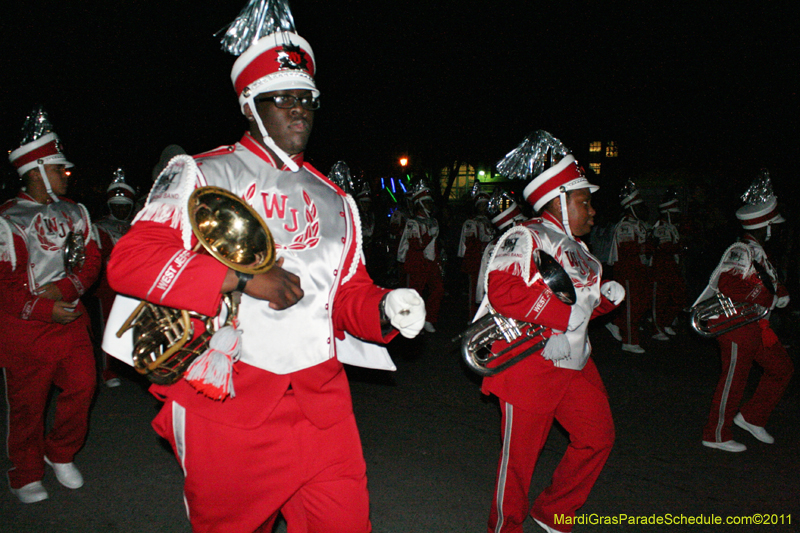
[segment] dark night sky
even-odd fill
[[[779,191],[793,178],[798,151],[800,28],[790,2],[753,2],[750,8],[696,3],[690,10],[659,7],[657,2],[458,2],[453,0],[392,2],[294,0],[291,4],[298,32],[312,44],[319,67],[317,81],[324,99],[306,155],[324,174],[338,159],[373,174],[388,172],[397,154],[407,151],[430,168],[459,156],[475,162],[495,163],[533,129],[547,129],[578,153],[589,140],[616,140],[632,174],[656,168],[710,169],[749,181],[762,166],[770,169]],[[116,166],[125,168],[131,182],[146,185],[163,146],[174,142],[194,153],[237,141],[245,127],[228,76],[234,58],[221,51],[214,33],[235,18],[245,2],[164,1],[62,2],[32,0],[13,4],[3,17],[0,137],[5,150],[16,148],[23,119],[35,103],[44,103],[81,180],[109,181]]]

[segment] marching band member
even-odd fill
[[[629,179],[621,191],[621,205],[625,211],[622,218],[615,228],[608,264],[613,266],[613,276],[625,289],[627,295],[625,308],[614,317],[613,321],[606,325],[614,338],[622,343],[622,350],[639,354],[644,353],[639,341],[639,326],[641,318],[649,309],[652,298],[652,284],[650,276],[652,257],[652,243],[648,241],[648,232],[644,221],[647,219],[647,209],[634,183]]]
[[[98,282],[93,294],[99,303],[100,309],[101,331],[105,328],[116,295],[107,282],[106,265],[114,247],[119,240],[130,228],[135,199],[135,190],[125,180],[125,175],[123,169],[117,169],[114,173],[114,179],[107,189],[106,195],[109,213],[94,223],[94,227],[97,231],[98,243],[101,254],[102,267]],[[120,385],[120,379],[110,366],[111,358],[103,351],[101,365],[101,377],[106,386],[112,388]]]
[[[80,488],[85,481],[72,460],[84,443],[88,427],[89,410],[96,383],[94,354],[89,332],[89,317],[79,297],[94,283],[100,269],[100,257],[86,207],[63,198],[68,188],[68,168],[73,166],[63,154],[61,143],[43,109],[37,108],[25,121],[21,146],[10,153],[10,160],[23,182],[22,191],[0,208],[0,318],[4,324],[0,331],[0,366],[4,366],[9,418],[7,448],[12,467],[8,473],[11,491],[25,504],[46,500],[50,496],[42,483],[46,463],[52,466],[60,484],[72,489]],[[61,390],[56,399],[55,419],[47,432],[45,421],[48,398],[52,385]]]
[[[425,331],[431,333],[436,332],[435,325],[438,319],[441,302],[444,295],[442,251],[439,241],[439,223],[433,215],[434,205],[430,190],[425,181],[419,181],[413,190],[412,203],[415,215],[407,220],[399,243],[397,259],[403,264],[408,279],[407,286],[425,297],[426,309]]]
[[[680,233],[676,224],[680,216],[680,210],[677,197],[673,191],[668,191],[667,196],[659,205],[660,217],[653,226],[651,232],[655,245],[653,260],[654,287],[653,292],[653,322],[657,331],[653,338],[657,340],[666,341],[677,332],[672,328],[677,322],[679,313],[686,307],[686,286],[681,271],[681,260],[683,252]]]
[[[793,374],[793,365],[784,347],[770,327],[768,317],[738,327],[717,337],[722,361],[722,371],[712,401],[709,418],[703,432],[703,446],[730,452],[746,451],[746,445],[733,440],[732,423],[742,428],[764,443],[771,444],[775,440],[764,428],[773,410],[782,396]],[[746,204],[735,212],[745,231],[741,239],[728,248],[710,279],[709,284],[694,305],[712,297],[718,291],[735,302],[747,302],[771,309],[785,307],[789,302],[788,291],[778,280],[777,272],[769,260],[763,246],[771,238],[772,226],[785,221],[778,210],[777,199],[773,194],[768,172],[764,170],[742,197]],[[753,361],[765,370],[754,393],[746,403],[740,405]]]
[[[153,385],[151,391],[166,403],[152,425],[171,445],[185,473],[184,493],[193,532],[235,532],[271,531],[279,512],[293,531],[354,533],[371,531],[366,470],[342,359],[346,332],[364,340],[385,343],[398,333],[414,338],[422,328],[425,313],[422,299],[408,288],[391,291],[374,286],[363,265],[355,201],[302,159],[320,100],[314,77],[317,65],[309,43],[297,34],[286,2],[249,3],[222,39],[226,49],[235,53],[246,47],[234,64],[231,77],[250,128],[238,143],[196,156],[196,169],[191,158],[180,156],[159,177],[142,212],[114,250],[109,266],[109,280],[115,290],[158,304],[216,316],[223,293],[242,292],[238,321],[240,358],[226,375],[236,386],[217,396],[212,374],[202,381],[187,375],[173,385]],[[269,271],[254,276],[231,270],[213,257],[191,251],[196,240],[187,226],[187,199],[192,190],[205,184],[221,187],[244,199],[265,220],[274,238],[278,260]],[[266,12],[266,24],[260,26],[257,14]]]
[[[479,273],[484,250],[488,244],[494,237],[494,227],[486,215],[489,198],[488,194],[480,189],[480,182],[476,180],[471,193],[474,202],[475,216],[463,222],[457,254],[462,259],[461,270],[468,277],[468,300],[470,304],[470,317],[474,316],[477,309],[477,304],[481,301],[476,298],[476,286],[479,281]]]
[[[498,163],[498,171],[510,178],[532,179],[524,190],[525,198],[540,216],[510,229],[501,238],[490,262],[487,286],[488,302],[499,314],[523,322],[547,326],[545,347],[496,375],[483,378],[482,391],[500,398],[503,444],[488,526],[489,533],[519,532],[528,512],[545,531],[556,531],[556,517],[562,515],[569,518],[583,505],[609,454],[614,440],[614,427],[606,392],[599,374],[590,356],[591,348],[587,333],[589,319],[615,309],[624,297],[624,289],[614,281],[601,282],[602,265],[579,239],[590,232],[595,212],[591,204],[591,193],[599,188],[588,182],[581,168],[561,142],[546,132],[538,131]],[[538,496],[531,509],[528,495],[534,468],[555,419],[570,433],[570,443],[547,488]],[[577,300],[571,307],[558,299],[538,275],[533,258],[537,249],[551,255],[565,270],[574,284]],[[542,339],[537,335],[511,353],[517,353]],[[495,353],[508,344],[501,339],[492,347]]]
[[[492,254],[500,237],[505,231],[511,227],[527,220],[516,202],[507,191],[505,191],[500,187],[496,187],[487,205],[487,213],[492,217],[491,221],[499,234],[491,241],[487,244],[482,255],[480,267],[477,278],[478,282],[476,286],[476,301],[481,302],[485,295],[485,279],[486,269]]]

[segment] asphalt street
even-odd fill
[[[625,353],[599,322],[590,328],[595,360],[608,390],[616,427],[616,444],[605,467],[579,517],[590,523],[574,526],[575,532],[681,531],[694,532],[739,531],[800,531],[800,386],[796,376],[766,427],[777,441],[771,446],[734,427],[735,438],[749,447],[745,453],[734,454],[701,447],[701,434],[719,371],[719,359],[715,342],[704,340],[685,327],[668,343],[647,339],[643,356]],[[437,332],[411,341],[398,337],[389,347],[398,369],[394,373],[348,368],[369,477],[372,522],[375,533],[485,533],[499,450],[499,409],[495,400],[480,395],[479,380],[466,369],[451,338],[467,325],[463,295],[447,300]],[[24,506],[7,490],[0,491],[0,531],[18,533],[152,532],[189,533],[182,497],[182,473],[171,452],[149,426],[160,404],[147,392],[147,383],[132,372],[125,372],[120,388],[100,387],[91,414],[91,426],[86,444],[75,460],[86,478],[85,487],[73,491],[60,486],[48,468],[44,481],[51,499]],[[532,499],[545,487],[568,442],[565,432],[554,426],[532,481]],[[738,525],[693,525],[689,520],[710,518],[738,521]],[[782,339],[798,367],[798,344],[785,333]],[[634,525],[631,521],[670,521],[665,525]],[[525,525],[525,533],[541,531],[530,518]],[[752,392],[759,369],[753,369],[747,394]],[[778,522],[770,525],[741,525],[754,520]],[[0,466],[5,471],[11,464],[3,456]],[[790,320],[782,331],[796,330]],[[286,532],[286,524],[278,524],[275,531]]]

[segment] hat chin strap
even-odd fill
[[[569,224],[569,220],[567,206],[566,188],[562,185],[559,189],[559,194],[561,210],[562,223],[564,227],[565,232],[569,238],[574,240]]]
[[[770,223],[771,224],[767,224],[767,230],[765,240],[765,242],[769,241],[771,236],[771,228],[772,224]]]
[[[53,201],[59,201],[58,197],[54,194],[50,183],[44,168],[44,163],[40,162],[37,162],[37,167],[40,173],[42,179],[45,186],[46,191]]]
[[[264,144],[273,151],[292,172],[299,172],[299,167],[297,164],[286,152],[279,148],[272,138],[268,134],[259,114],[256,110],[254,95],[246,99],[250,107],[253,118],[254,117],[262,137]]]

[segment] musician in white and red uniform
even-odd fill
[[[106,265],[114,247],[121,237],[130,229],[136,195],[133,187],[126,183],[124,171],[118,168],[114,173],[114,179],[107,189],[106,195],[109,213],[95,222],[94,226],[96,230],[103,266],[97,283],[92,295],[100,305],[101,331],[105,328],[116,294],[109,286],[106,273]],[[112,360],[103,351],[101,365],[101,378],[107,387],[118,387],[121,383],[119,378],[112,368]]]
[[[178,155],[157,180],[144,209],[115,248],[109,265],[109,279],[114,290],[169,307],[191,309],[210,317],[217,314],[223,292],[243,291],[238,315],[242,358],[233,365],[233,387],[228,396],[211,399],[204,381],[181,380],[170,386],[153,385],[152,392],[166,403],[152,425],[171,444],[185,474],[184,492],[194,532],[235,532],[270,531],[280,512],[291,530],[350,533],[370,531],[366,470],[343,365],[345,333],[369,341],[386,342],[395,336],[391,323],[406,337],[415,337],[424,323],[424,304],[417,294],[407,289],[389,291],[374,285],[366,272],[360,248],[361,236],[355,201],[302,159],[310,133],[319,95],[313,76],[316,66],[310,45],[296,33],[266,27],[267,34],[249,47],[234,64],[232,78],[250,127],[239,143],[196,156],[196,170],[192,158]],[[222,187],[243,198],[266,222],[275,240],[278,261],[268,272],[252,277],[227,268],[212,257],[191,251],[195,241],[186,217],[188,196],[193,189],[207,185]],[[285,14],[273,12],[266,20],[282,20]]]
[[[8,473],[10,489],[24,504],[48,499],[48,493],[42,483],[46,463],[53,465],[58,481],[69,488],[76,489],[83,485],[83,477],[72,461],[87,436],[89,410],[95,388],[95,362],[89,332],[89,317],[79,298],[95,280],[100,268],[100,256],[92,234],[89,216],[86,208],[64,198],[68,185],[67,168],[74,166],[64,156],[59,139],[43,110],[39,108],[27,118],[22,145],[10,153],[10,159],[23,181],[23,186],[17,197],[0,206],[0,329],[0,366],[4,367],[9,417],[7,448],[12,467]],[[55,417],[51,424],[45,424],[48,397],[53,385],[60,390],[56,399]],[[65,249],[71,233],[77,238],[74,250],[84,249],[83,253],[74,253],[75,262],[65,262]]]
[[[677,196],[672,191],[668,191],[667,196],[659,205],[659,218],[653,226],[651,233],[654,243],[654,250],[652,267],[654,280],[653,299],[653,319],[657,331],[653,338],[665,342],[678,333],[672,328],[677,322],[679,314],[686,306],[686,287],[681,270],[683,247],[677,224],[681,213]]]
[[[771,444],[775,440],[764,428],[771,414],[787,387],[793,373],[793,365],[786,350],[770,326],[768,317],[736,328],[717,337],[722,361],[722,372],[713,397],[709,418],[703,432],[703,445],[729,452],[745,452],[746,446],[733,439],[732,427],[734,423],[764,443]],[[788,290],[778,280],[777,272],[769,260],[763,246],[771,238],[772,226],[785,221],[778,209],[777,200],[772,191],[768,173],[763,171],[744,196],[746,205],[737,210],[736,215],[745,231],[740,241],[730,246],[712,275],[708,286],[694,304],[711,297],[718,291],[735,302],[749,302],[769,309],[785,307],[789,302]],[[763,373],[752,397],[742,405],[741,401],[753,362],[762,367]]]
[[[626,290],[626,306],[617,313],[612,322],[605,325],[616,339],[622,342],[622,350],[633,353],[645,353],[639,341],[639,326],[641,318],[651,308],[652,296],[652,267],[653,244],[648,238],[648,232],[645,222],[647,218],[647,209],[634,183],[628,180],[621,193],[621,205],[624,210],[623,218],[616,224],[608,264],[613,266],[613,276]]]
[[[468,300],[470,304],[470,311],[469,316],[473,316],[477,310],[477,305],[480,301],[476,296],[476,287],[478,283],[482,257],[487,245],[495,236],[494,227],[486,214],[490,195],[480,189],[480,183],[477,179],[472,190],[472,194],[475,211],[475,216],[464,221],[461,232],[457,256],[461,258],[461,271],[468,277]]]
[[[488,526],[489,533],[521,532],[528,513],[546,531],[570,531],[575,512],[583,505],[609,454],[614,440],[614,428],[606,392],[598,371],[590,358],[591,348],[587,333],[589,319],[615,309],[624,297],[624,289],[614,281],[601,282],[602,266],[579,238],[590,232],[595,212],[591,205],[591,193],[599,188],[588,182],[573,156],[551,134],[539,131],[528,139],[498,165],[500,172],[511,177],[510,167],[533,168],[535,178],[524,189],[525,198],[541,216],[511,228],[501,238],[490,264],[487,284],[488,302],[497,313],[519,321],[546,326],[545,347],[496,375],[483,378],[482,392],[498,396],[501,408],[503,445]],[[555,419],[570,433],[570,445],[553,475],[551,485],[540,494],[531,508],[528,496],[533,470]],[[576,300],[572,306],[562,302],[543,282],[533,260],[534,250],[544,251],[561,264],[575,286]],[[540,164],[517,165],[514,158],[537,158]],[[516,353],[543,339],[538,334],[511,353]],[[496,353],[508,344],[498,340],[492,350]],[[541,168],[547,161],[552,165],[542,172]],[[523,177],[529,171],[524,170],[515,176]]]
[[[439,224],[433,213],[435,205],[429,187],[421,180],[415,187],[412,200],[415,215],[407,220],[399,243],[397,258],[404,266],[407,277],[407,286],[425,297],[427,315],[424,326],[425,331],[432,333],[436,332],[435,325],[438,320],[441,302],[444,294],[442,250],[439,238]]]
[[[511,227],[527,220],[523,214],[518,204],[513,199],[508,192],[504,190],[500,187],[496,187],[487,205],[487,212],[491,218],[491,222],[499,233],[487,244],[482,255],[481,262],[477,278],[478,282],[476,286],[476,301],[481,302],[485,295],[485,276],[489,261],[499,239],[505,231]]]

